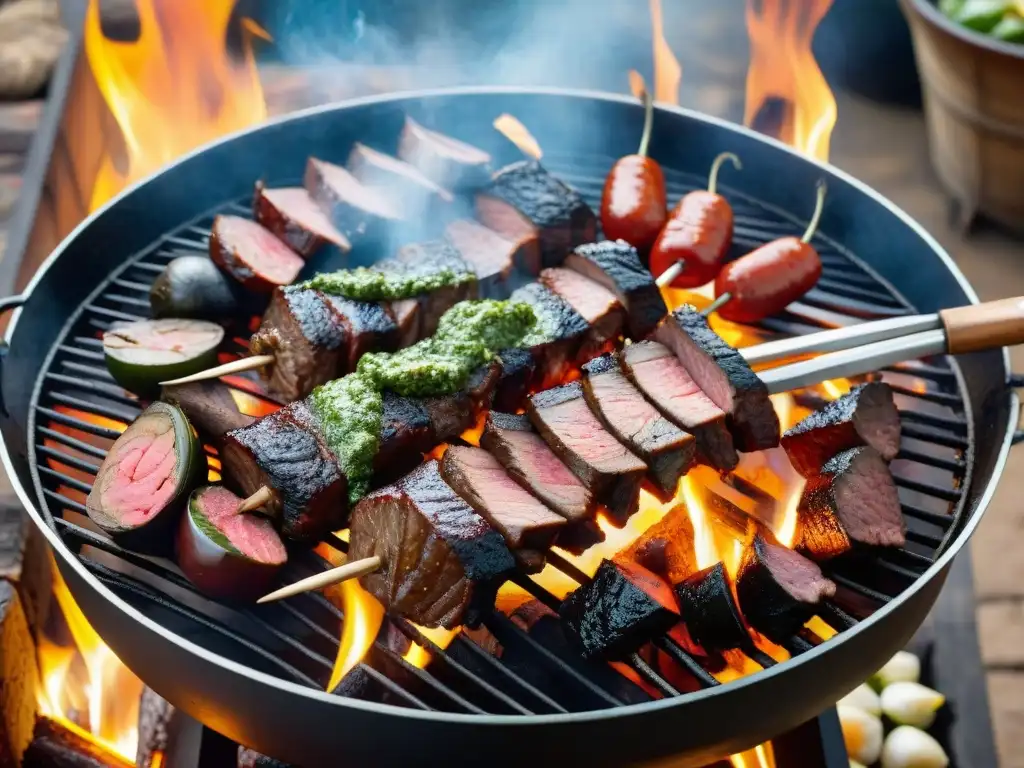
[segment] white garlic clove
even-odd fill
[[[881,768],[947,768],[949,759],[939,743],[927,733],[914,727],[903,725],[893,730],[885,740],[881,756]]]
[[[895,654],[881,669],[869,678],[868,682],[871,687],[880,692],[888,685],[895,682],[919,682],[920,676],[920,660],[914,654],[904,651],[900,651]]]
[[[855,761],[867,765],[871,765],[877,761],[881,752],[883,740],[883,725],[879,718],[857,707],[840,704],[837,708],[848,756]]]
[[[880,716],[882,713],[882,704],[878,694],[872,688],[866,684],[862,684],[855,689],[840,700],[837,704],[856,707],[875,716]]]
[[[918,683],[910,682],[896,682],[887,686],[882,692],[880,698],[883,713],[896,724],[912,726],[922,729],[928,728],[934,722],[937,710],[945,703],[945,696]]]

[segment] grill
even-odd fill
[[[106,448],[141,408],[106,372],[99,334],[113,322],[146,317],[149,285],[169,260],[186,252],[205,252],[208,229],[216,213],[249,214],[247,186],[263,173],[274,184],[294,183],[305,153],[341,160],[354,136],[386,150],[397,135],[397,118],[406,111],[481,145],[496,145],[484,128],[500,111],[515,110],[534,130],[546,150],[544,165],[582,192],[596,208],[606,171],[638,132],[639,109],[624,100],[576,94],[463,92],[381,100],[309,113],[227,141],[198,154],[113,202],[68,240],[33,287],[23,314],[41,297],[66,308],[59,327],[35,329],[46,355],[17,340],[27,321],[18,318],[4,372],[5,440],[17,478],[36,492],[33,506],[62,554],[81,569],[61,563],[78,601],[116,652],[159,692],[212,727],[266,752],[307,766],[327,760],[329,738],[312,741],[294,723],[304,717],[329,730],[328,711],[345,734],[333,741],[351,754],[430,765],[443,753],[390,737],[381,720],[359,716],[379,712],[421,734],[437,726],[496,725],[477,733],[460,728],[460,741],[486,748],[495,732],[512,745],[515,719],[544,741],[538,763],[557,762],[573,755],[603,764],[673,755],[693,765],[750,747],[818,713],[905,642],[935,598],[950,558],[974,525],[1004,451],[1006,423],[1015,417],[1016,402],[1001,381],[967,384],[1006,365],[998,353],[970,356],[963,366],[948,357],[898,365],[878,372],[896,391],[905,439],[892,467],[909,530],[905,549],[846,560],[826,571],[840,589],[820,617],[842,634],[828,643],[805,628],[784,645],[794,659],[779,664],[751,644],[743,650],[764,672],[722,686],[711,673],[714,659],[696,658],[669,636],[652,641],[659,653],[640,653],[623,660],[632,675],[578,659],[553,623],[528,631],[496,610],[483,623],[504,648],[500,659],[461,634],[443,651],[406,621],[388,619],[371,650],[331,698],[322,692],[329,677],[344,615],[319,593],[254,608],[218,605],[200,596],[171,564],[127,552],[89,527],[83,502]],[[652,151],[664,164],[671,201],[706,182],[696,171],[722,147],[740,152],[749,171],[729,177],[735,188],[722,185],[735,210],[737,255],[779,236],[801,233],[805,223],[780,206],[807,198],[820,168],[748,133],[679,111],[659,111]],[[876,235],[858,240],[850,231],[869,196],[839,176],[816,245],[825,265],[821,282],[802,301],[761,324],[765,336],[796,335],[934,308],[870,246],[885,242]],[[636,715],[669,713],[671,704],[688,704],[689,718],[675,713],[675,734],[651,734],[656,717],[647,718],[643,745],[579,744],[585,726],[613,716],[620,725],[641,721]],[[175,652],[136,646],[154,629],[187,655],[219,660],[218,686],[242,674],[268,698],[249,702],[242,688],[212,701],[201,697],[195,680],[202,667]],[[957,280],[927,242],[916,243],[908,258],[929,263],[933,303],[960,304]],[[57,268],[127,226],[133,233],[111,241],[109,258],[85,261],[61,280]],[[130,624],[113,629],[109,596],[80,584],[86,572],[134,610]],[[309,551],[291,559],[282,581],[290,582],[331,566]],[[267,151],[277,133],[296,143],[289,172],[276,173]],[[599,141],[574,142],[574,126],[589,116],[615,128]],[[428,650],[433,660],[424,670],[403,661],[401,647],[411,641]],[[188,173],[212,187],[186,205],[187,189],[172,190]],[[529,578],[521,575],[515,582],[550,608],[560,601]],[[552,552],[548,561],[576,582],[589,578],[567,560]],[[258,400],[264,396],[258,380],[242,374],[229,382]],[[833,680],[810,682],[823,666],[800,663],[827,655]],[[740,696],[762,709],[736,724]],[[786,196],[770,173],[775,163],[789,170]],[[18,357],[37,360],[27,375],[12,379]],[[282,689],[310,703],[289,713]],[[244,354],[245,338],[226,341],[225,355]],[[260,156],[226,172],[226,164],[257,149]],[[991,436],[989,450],[977,457],[978,429]],[[800,701],[779,698],[795,685],[803,689]],[[754,496],[759,490],[734,478],[735,489]],[[324,544],[344,552],[346,543],[331,535]],[[890,210],[889,215],[916,238],[921,236]],[[171,198],[159,213],[150,207],[165,194]],[[152,649],[165,665],[139,659]],[[803,391],[797,401],[814,406],[814,394]],[[902,622],[880,622],[901,608]],[[476,137],[465,130],[467,115],[478,128]],[[338,142],[343,117],[353,124]],[[859,652],[841,640],[857,637]]]

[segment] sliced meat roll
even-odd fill
[[[471,145],[441,133],[427,129],[407,116],[399,141],[398,158],[415,167],[425,176],[443,188],[459,191],[478,188],[488,183],[491,158],[489,154]]]
[[[389,227],[404,219],[404,213],[400,207],[379,191],[361,183],[353,174],[340,166],[313,158],[309,158],[304,178],[304,187],[335,227],[348,238],[367,236],[373,238],[381,237]]]
[[[258,181],[255,190],[253,206],[255,219],[303,258],[307,258],[328,246],[334,247],[341,253],[347,253],[351,248],[350,242],[332,223],[306,190],[302,187],[268,188]]]
[[[509,284],[513,271],[523,260],[521,246],[476,222],[468,219],[458,219],[448,224],[445,229],[445,236],[477,275],[481,298],[506,298],[509,292]]]

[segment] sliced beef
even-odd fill
[[[352,372],[364,353],[374,351],[392,351],[398,348],[399,329],[388,306],[382,303],[353,300],[333,295],[323,294],[348,338],[347,356],[340,361],[340,372]]]
[[[816,564],[800,554],[757,535],[752,544],[745,551],[737,579],[737,593],[740,609],[750,625],[774,642],[781,643],[791,638],[814,614],[821,602],[834,596],[837,586],[824,575]]]
[[[638,341],[647,337],[668,311],[654,278],[650,271],[643,265],[635,248],[622,240],[583,244],[575,248],[566,259],[566,266],[601,284],[617,296],[626,310],[628,327],[631,338]]]
[[[428,410],[422,400],[402,397],[386,391],[383,395],[383,411],[378,450],[374,458],[374,481],[381,484],[391,482],[412,469],[421,462],[423,454],[430,451],[438,441]]]
[[[332,246],[342,253],[347,253],[351,248],[350,242],[332,223],[306,190],[302,187],[266,188],[261,181],[256,183],[253,206],[255,219],[303,258],[307,258],[326,246]]]
[[[619,355],[623,369],[641,392],[671,421],[694,436],[701,459],[717,469],[730,470],[736,467],[738,459],[731,436],[726,426],[725,414],[699,387],[684,367],[668,348],[656,342],[645,341],[625,346]]]
[[[528,160],[507,166],[494,174],[490,184],[478,193],[476,200],[477,217],[483,224],[515,242],[526,244],[531,240],[536,240],[539,259],[536,269],[528,270],[535,275],[540,268],[561,265],[569,251],[577,245],[593,240],[596,235],[596,216],[578,193],[544,169],[539,162]]]
[[[727,650],[739,647],[748,641],[749,637],[734,598],[731,580],[723,564],[719,563],[697,572],[674,586],[681,613],[693,640],[706,650]]]
[[[623,523],[637,510],[640,486],[648,466],[608,432],[587,405],[580,383],[574,382],[531,395],[526,410],[532,423],[551,448],[577,476],[596,498],[600,499],[617,522]]]
[[[497,460],[484,449],[467,446],[450,446],[446,451],[440,465],[441,474],[450,487],[503,535],[510,549],[516,554],[520,550],[533,550],[544,554],[567,523],[566,519],[555,513],[511,478]],[[538,564],[543,568],[543,556]]]
[[[652,525],[627,547],[616,554],[614,559],[635,562],[664,578],[674,585],[692,576],[697,570],[694,530],[686,504],[680,503],[671,508],[660,520]]]
[[[447,240],[436,239],[402,246],[397,252],[396,261],[403,273],[415,276],[435,273],[443,269],[464,278],[463,282],[427,293],[417,297],[420,305],[420,333],[422,337],[433,336],[441,316],[459,301],[478,298],[478,286],[473,268]]]
[[[556,267],[542,270],[539,281],[550,290],[563,298],[590,326],[579,354],[581,359],[588,359],[614,348],[618,339],[623,333],[625,317],[622,306],[616,296],[601,285],[572,270]]]
[[[530,283],[513,292],[509,300],[528,304],[533,308],[537,321],[534,331],[525,341],[537,360],[539,377],[535,384],[543,386],[562,380],[578,360],[578,356],[589,329],[585,320],[562,298],[538,283]]]
[[[421,327],[420,303],[418,299],[413,298],[392,301],[388,303],[388,307],[397,327],[398,339],[398,349],[404,349],[422,338]]]
[[[584,365],[583,393],[590,407],[612,434],[646,462],[650,479],[659,490],[668,495],[674,495],[680,477],[687,473],[695,460],[696,442],[692,435],[684,431],[663,416],[628,379],[616,355],[606,354]]]
[[[767,388],[740,353],[728,344],[710,328],[706,318],[692,306],[686,305],[675,310],[659,324],[654,337],[673,351],[696,383],[729,417],[729,423],[737,448],[742,451],[762,450],[778,446],[780,441],[780,424],[769,396]]]
[[[209,239],[209,253],[212,260],[226,273],[248,290],[263,294],[270,294],[276,287],[290,284],[298,275],[303,265],[302,259],[271,232],[256,222],[237,216],[219,215],[214,219]]]
[[[509,292],[509,283],[514,269],[523,259],[521,246],[476,222],[468,219],[458,219],[446,225],[445,236],[476,273],[482,298],[506,298]]]
[[[349,350],[347,328],[339,319],[330,301],[319,291],[298,286],[289,286],[275,291],[258,331],[250,338],[250,351],[253,355],[274,354],[275,361],[268,369],[270,392],[286,402],[292,402],[306,396],[316,387],[336,377]]]
[[[288,539],[300,541],[315,541],[328,532],[344,527],[347,505],[347,482],[340,470],[336,458],[320,437],[322,430],[315,416],[302,400],[288,406],[245,427],[228,433],[221,450],[224,477],[231,478],[244,496],[250,495],[264,485],[276,491],[275,497],[267,506],[267,511],[280,520],[282,534]]]
[[[304,179],[304,187],[334,226],[348,238],[367,236],[374,238],[379,237],[388,226],[403,220],[405,214],[400,207],[379,191],[363,184],[345,168],[311,157],[308,161]]]
[[[619,659],[635,651],[650,640],[667,632],[679,619],[675,598],[669,585],[653,573],[635,563],[604,560],[590,583],[581,586],[566,598],[559,610],[565,629],[581,650],[585,658]]]
[[[516,564],[501,535],[453,491],[441,477],[437,460],[424,463],[397,483],[375,491],[359,502],[351,514],[349,558],[353,560],[377,555],[384,561],[380,569],[360,579],[361,584],[383,604],[388,612],[427,627],[455,628],[461,624],[476,624],[481,613],[492,605],[498,582]]]
[[[217,380],[211,380],[178,385],[167,386],[162,389],[161,399],[179,407],[199,433],[218,442],[230,431],[250,425],[255,421],[254,417],[245,414],[240,411],[232,395],[229,387]]]
[[[476,189],[488,183],[491,158],[489,154],[471,145],[427,128],[407,117],[399,140],[398,155],[400,159],[415,167],[425,176],[441,187],[458,191]]]
[[[815,560],[821,561],[845,553],[855,545],[885,547],[902,547],[905,543],[906,527],[896,486],[886,463],[874,448],[863,446],[843,451],[824,464],[819,474],[809,480],[800,503],[798,516],[799,548]]]
[[[434,182],[413,165],[373,149],[361,143],[356,143],[351,150],[346,167],[358,181],[380,193],[390,201],[397,204],[404,217],[409,220],[422,219],[429,221],[439,215],[453,200],[451,193]]]
[[[900,416],[893,400],[892,390],[883,382],[872,382],[855,387],[848,393],[829,403],[821,410],[811,414],[786,432],[782,438],[782,443],[794,468],[806,477],[814,477],[830,458],[843,451],[862,445],[873,447],[887,461],[894,459],[899,451],[901,431]]]
[[[498,357],[501,367],[501,373],[496,385],[491,407],[499,412],[513,412],[522,407],[530,387],[537,376],[537,362],[529,350],[518,348],[499,350]]]

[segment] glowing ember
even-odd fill
[[[815,29],[832,4],[832,0],[747,0],[746,22],[751,43],[751,60],[746,83],[745,125],[755,125],[759,115],[768,105],[781,106],[781,119],[773,132],[779,139],[811,156],[823,161],[828,160],[830,137],[837,118],[837,108],[835,99],[812,53],[811,45]]]
[[[227,51],[227,30],[236,0],[181,0],[159,3],[154,0],[135,0],[141,27],[138,39],[128,43],[106,39],[101,28],[99,0],[90,0],[84,31],[85,51],[96,83],[121,130],[127,155],[125,164],[108,153],[93,185],[91,204],[93,211],[128,184],[145,176],[189,150],[232,131],[239,130],[264,120],[267,112],[251,46],[253,36],[267,38],[266,33],[248,19],[243,22],[244,61],[233,62]]]
[[[775,768],[776,764],[774,757],[773,749],[770,743],[766,743],[742,754],[733,755],[730,759],[733,768]]]
[[[542,149],[537,141],[525,126],[516,118],[506,113],[501,115],[493,121],[493,127],[503,135],[525,154],[537,160],[541,159],[543,155]]]
[[[682,69],[665,37],[661,0],[649,0],[652,27],[653,49],[654,79],[654,100],[674,105],[679,105],[679,91],[682,74]]]

